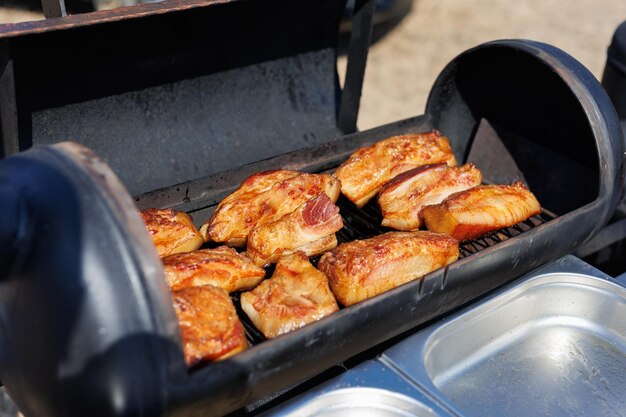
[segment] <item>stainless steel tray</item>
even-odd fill
[[[452,412],[464,416],[626,416],[626,289],[574,257],[566,257],[538,271],[476,304],[412,336],[385,352],[381,360],[415,382]]]
[[[270,416],[277,417],[351,417],[452,417],[430,399],[390,368],[377,361],[367,361],[335,378],[327,383],[317,387],[282,405],[272,409],[261,415],[266,417]]]

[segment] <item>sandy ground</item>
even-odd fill
[[[38,20],[43,19],[42,13],[36,10],[37,2],[33,0],[0,0],[0,24],[9,23],[16,23],[26,21]]]
[[[428,93],[437,75],[449,61],[464,50],[490,40],[508,38],[523,38],[537,40],[552,44],[568,52],[585,65],[599,79],[604,67],[607,46],[617,25],[626,19],[626,0],[524,0],[516,2],[509,0],[414,0],[412,11],[394,30],[371,48],[366,74],[359,120],[359,128],[364,129],[423,113]],[[0,5],[0,23],[6,23],[41,19],[42,15],[33,6],[33,0],[1,0]],[[343,57],[339,63],[341,68],[346,65]]]

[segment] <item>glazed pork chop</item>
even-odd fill
[[[266,223],[254,229],[249,235],[247,247],[247,254],[258,266],[265,266],[271,263],[275,263],[282,257],[300,251],[309,256],[320,254],[337,246],[337,241],[335,233],[343,227],[342,219],[339,213],[339,208],[330,200],[326,194],[322,193],[304,203],[294,211],[275,221]]]
[[[195,227],[190,216],[183,212],[178,212],[171,209],[161,209],[152,208],[141,211],[139,213],[150,235],[160,257],[166,256],[177,253],[193,251],[199,248],[204,242],[203,238]]]
[[[337,168],[335,175],[341,182],[341,192],[358,207],[362,207],[390,180],[398,174],[419,166],[438,163],[444,163],[454,167],[457,163],[447,138],[436,131],[428,133],[397,136],[386,139],[369,146],[359,149],[351,155],[347,161]]]
[[[266,280],[253,290],[242,294],[241,299],[242,308],[258,329],[268,338],[272,338],[287,333],[331,314],[338,310],[338,306],[330,290],[327,277],[313,266],[302,252],[298,252],[279,260],[272,278]]]
[[[483,177],[481,172],[471,163],[458,167],[451,167],[446,164],[425,165],[405,172],[395,177],[382,188],[378,196],[378,202],[383,216],[382,225],[398,230],[407,231],[419,229],[422,224],[420,213],[425,206],[439,204],[451,194],[480,185]]]
[[[448,235],[423,231],[413,232],[391,232],[368,239],[344,243],[323,255],[317,267],[328,276],[331,289],[337,299],[345,306],[349,306],[421,277],[458,259],[459,253],[458,242]]]
[[[251,176],[242,183],[239,188],[220,202],[211,218],[200,228],[200,232],[206,240],[225,243],[229,246],[245,246],[250,232],[255,228],[265,223],[278,220],[286,214],[290,213],[305,202],[321,193],[325,193],[332,202],[336,201],[340,192],[340,182],[334,177],[324,174],[311,174],[294,171],[278,170],[258,173]]]
[[[166,279],[170,287],[174,291],[193,286],[200,286],[209,284],[223,289],[229,293],[236,291],[252,289],[265,277],[265,270],[255,264],[248,258],[240,254],[235,250],[226,246],[221,246],[214,249],[202,249],[191,252],[171,255],[162,259]]]
[[[446,200],[439,204],[426,207],[421,211],[427,228],[432,231],[448,234],[458,240],[463,241],[472,239],[502,228],[514,225],[542,212],[537,198],[519,181],[511,185],[486,185],[477,187],[451,195]]]
[[[225,290],[209,285],[195,287],[190,287],[173,292],[173,306],[177,316],[183,341],[183,350],[186,363],[190,367],[202,362],[209,362],[225,359],[247,348],[248,346],[243,326],[237,316],[235,308],[229,295]]]

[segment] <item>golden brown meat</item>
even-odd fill
[[[238,317],[234,306],[227,292],[222,289],[208,285],[196,287],[189,287],[172,293],[173,297],[173,305],[178,318],[183,342],[184,359],[189,367],[202,362],[221,360],[233,355],[247,348],[248,346],[243,327]]]
[[[190,216],[183,212],[178,212],[171,209],[159,209],[151,208],[139,212],[151,237],[160,257],[166,256],[177,253],[192,251],[198,249],[204,242],[203,238],[195,227]]]
[[[209,284],[223,289],[229,292],[252,289],[265,277],[265,270],[257,266],[248,258],[238,253],[233,249],[226,246],[221,246],[214,249],[202,249],[191,252],[172,255],[162,259],[164,267],[166,280],[173,291],[192,286],[200,286]]]
[[[212,216],[200,229],[201,234],[208,240],[225,243],[230,246],[245,246],[248,236],[252,229],[265,223],[279,219],[313,197],[325,193],[334,203],[337,199],[340,191],[340,182],[331,176],[323,174],[310,174],[293,171],[277,170],[279,171],[268,171],[255,174],[245,180],[238,189],[221,201]]]
[[[303,253],[299,252],[281,259],[278,263],[272,277],[262,283],[255,289],[241,295],[241,302],[242,308],[258,329],[268,338],[272,338],[299,328],[307,324],[327,316],[338,310],[337,304],[329,288],[327,277],[313,266]]]
[[[469,190],[453,194],[440,204],[426,207],[421,212],[427,228],[432,231],[445,233],[461,241],[468,240],[505,227],[511,226],[541,212],[541,207],[536,198],[519,180],[512,185],[488,185],[476,187]]]
[[[392,137],[360,149],[355,152],[336,170],[335,175],[341,182],[341,192],[358,207],[363,207],[379,191],[382,186],[395,176],[403,172],[422,165],[440,163],[445,163],[451,166],[456,166],[456,161],[447,138],[436,131],[422,134],[411,134]]]
[[[379,193],[378,200],[383,216],[382,225],[404,231],[417,230],[421,225],[420,213],[423,207],[440,203],[451,194],[480,185],[482,178],[482,173],[471,163],[458,167],[450,167],[445,164],[426,165],[405,172],[395,177],[384,186]]]
[[[354,304],[421,277],[458,259],[459,253],[458,242],[447,235],[423,231],[414,232],[391,232],[368,239],[344,243],[323,255],[317,267],[328,276],[331,289],[337,299],[345,306]]]
[[[334,233],[343,227],[342,219],[339,213],[339,208],[333,204],[326,194],[322,193],[304,203],[295,210],[276,221],[266,223],[253,229],[248,238],[247,249],[247,254],[257,265],[262,266],[277,262],[281,257],[300,251],[309,256],[320,254],[337,246],[337,240]]]

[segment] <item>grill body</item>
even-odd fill
[[[0,287],[0,377],[19,406],[29,415],[172,415],[222,415],[313,376],[349,358],[449,312],[576,248],[599,230],[615,210],[623,179],[623,145],[617,117],[604,91],[585,68],[562,51],[538,42],[515,40],[491,42],[462,53],[444,69],[432,89],[425,114],[363,132],[347,134],[337,127],[340,98],[334,65],[334,45],[341,6],[338,2],[305,2],[309,16],[283,0],[196,2],[141,6],[134,16],[100,12],[89,23],[73,17],[68,26],[25,27],[14,33],[5,31],[3,94],[9,98],[0,103],[5,157],[0,164],[0,200],[8,215],[0,219]],[[489,183],[526,182],[545,208],[541,216],[462,246],[462,259],[445,268],[339,312],[285,336],[266,342],[248,326],[248,336],[255,346],[231,358],[188,373],[184,366],[177,324],[161,269],[135,208],[169,207],[190,213],[198,225],[209,217],[217,203],[251,174],[268,169],[284,168],[329,173],[360,147],[393,135],[437,129],[448,135],[458,160],[477,162]],[[68,41],[85,36],[103,46],[101,36],[134,32],[138,40],[98,54],[92,50],[85,63],[63,54],[59,59],[45,47],[60,39]],[[360,210],[343,200],[339,202],[346,225],[339,237],[345,241],[381,234],[378,209],[371,204]],[[30,88],[25,85],[36,78],[31,67],[39,58],[24,53],[31,46],[65,70],[76,64],[75,79],[53,69]],[[96,156],[78,145],[50,143],[72,138],[104,155],[122,181]],[[144,52],[138,45],[166,27],[177,41],[149,42]],[[277,136],[288,137],[293,150],[281,156],[271,145]],[[195,133],[189,143],[177,142],[183,131]],[[120,77],[101,82],[117,65]],[[292,39],[282,39],[288,29],[296,30]],[[255,151],[260,142],[270,155]],[[82,71],[94,69],[94,79]],[[120,117],[124,128],[115,130]]]

